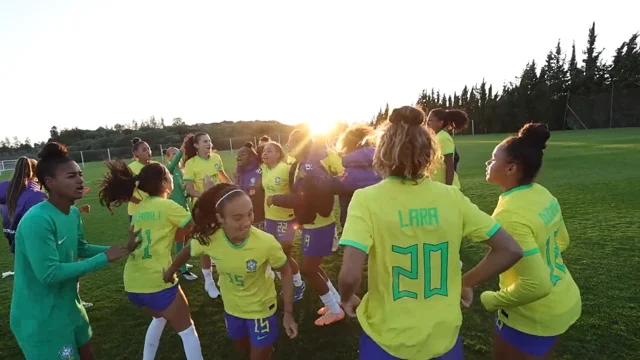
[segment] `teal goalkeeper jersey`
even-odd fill
[[[16,233],[15,266],[15,274],[10,315],[10,328],[19,341],[44,341],[56,336],[57,332],[67,330],[88,322],[87,314],[79,299],[77,292],[77,282],[79,277],[108,265],[108,259],[104,253],[109,247],[90,245],[85,241],[79,210],[73,205],[69,214],[64,214],[49,202],[45,201],[31,208],[21,220]],[[78,262],[78,258],[86,259]]]
[[[167,165],[167,168],[172,175],[174,188],[168,198],[172,200],[184,208],[188,210],[186,192],[184,184],[183,173],[182,169],[178,166],[183,154],[181,150],[179,150],[170,164]]]

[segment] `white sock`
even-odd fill
[[[161,336],[167,321],[165,318],[153,318],[150,324],[146,333],[144,346],[143,353],[143,360],[154,360],[156,355],[157,350],[159,346]]]
[[[79,280],[77,283],[77,292],[79,295]]]
[[[200,342],[196,331],[193,325],[187,329],[179,333],[182,340],[187,360],[203,360]]]
[[[281,273],[276,271],[275,274],[279,279],[280,280],[282,280],[282,275]]]
[[[329,286],[330,291],[335,298],[339,305],[340,302],[341,304],[341,297],[336,289],[331,282],[331,280],[328,280],[327,282],[328,288]]]
[[[333,295],[330,290],[327,294],[319,296],[325,306],[329,308],[330,312],[334,314],[339,314],[341,310],[339,305],[334,295]]]
[[[299,272],[293,275],[293,282],[296,287],[302,286],[302,281],[300,272]]]
[[[206,282],[213,282],[213,280],[212,269],[210,268],[207,269],[203,268],[202,271],[205,281]]]

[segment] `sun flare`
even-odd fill
[[[316,120],[314,121],[310,121],[306,122],[306,126],[307,125],[312,135],[319,135],[326,134],[330,132],[336,127],[337,121],[325,120]]]

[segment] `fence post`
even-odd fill
[[[85,168],[85,163],[82,149],[80,152],[81,154],[80,153],[81,157],[82,167]]]
[[[108,154],[108,160],[111,161],[110,148],[107,148]]]
[[[278,143],[281,144],[282,143],[281,140],[280,135],[278,132]]]
[[[230,150],[233,151],[232,141],[231,137],[229,140],[230,146]]]
[[[5,172],[4,165],[4,161],[0,161],[0,175],[4,170]]]
[[[163,152],[164,151],[163,148],[162,144],[159,144],[160,152],[161,159],[162,159],[164,155]]]
[[[614,91],[614,85],[615,79],[612,79],[611,84],[611,94],[610,107],[610,111],[609,128],[612,128],[613,112]]]
[[[471,127],[472,131],[472,135],[475,135],[475,131],[474,120],[471,120],[472,125]]]
[[[257,147],[258,146],[257,139],[254,135],[254,146]]]

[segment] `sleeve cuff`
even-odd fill
[[[287,264],[288,259],[285,257],[284,261],[278,266],[272,266],[274,270],[275,268],[276,270],[281,268],[286,264]]]
[[[452,152],[442,153],[442,156],[450,155],[454,154],[454,151],[450,151]]]
[[[496,311],[497,310],[495,307],[494,300],[494,296],[495,292],[491,291],[486,291],[481,294],[480,298],[481,302],[487,311],[492,312]]]
[[[370,249],[366,246],[358,242],[352,240],[342,239],[339,241],[339,245],[346,246],[350,246],[362,251],[368,254],[369,250]]]
[[[180,228],[184,228],[192,219],[191,215],[182,223],[183,224],[178,227]]]
[[[523,256],[525,257],[541,253],[539,248],[533,248],[525,251],[523,251]]]
[[[91,258],[94,261],[95,269],[100,269],[106,267],[108,264],[108,258],[105,252],[109,249],[107,249],[103,252]]]
[[[496,223],[487,233],[487,238],[490,238],[497,233],[500,228],[500,224]]]

